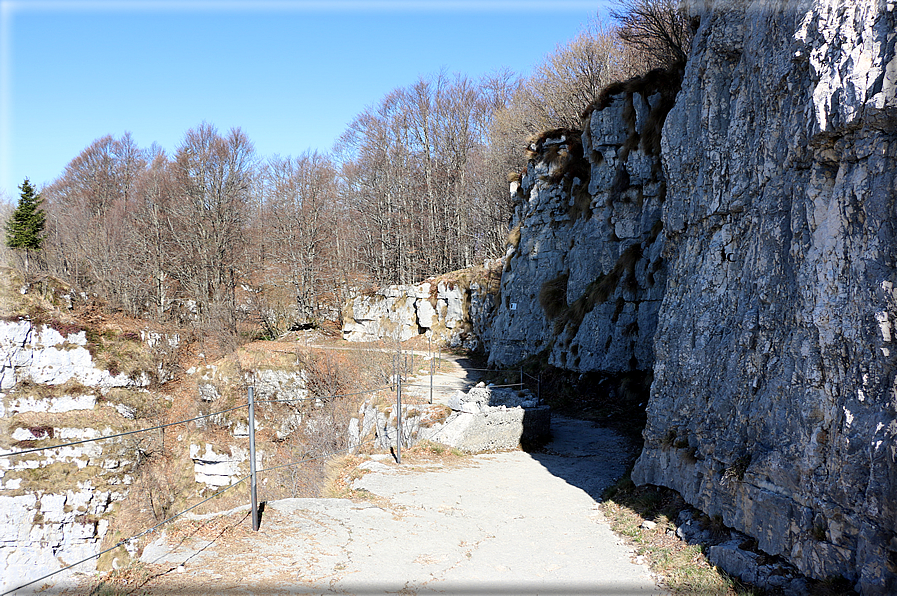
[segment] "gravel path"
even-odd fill
[[[552,422],[553,441],[537,453],[514,451],[414,463],[411,457],[400,466],[386,455],[374,455],[362,463],[352,487],[368,499],[289,499],[266,503],[259,532],[252,532],[246,508],[213,518],[207,527],[165,533],[145,549],[141,558],[155,574],[139,593],[160,594],[459,594],[464,595],[663,594],[647,567],[633,563],[631,550],[612,533],[597,504],[600,492],[624,473],[628,443],[610,430],[594,427],[591,423],[555,416]],[[453,363],[437,384],[462,387],[477,380]]]
[[[365,502],[342,499],[290,499],[267,503],[259,533],[247,529],[246,513],[229,515],[243,530],[222,536],[160,538],[143,552],[143,560],[167,571],[148,584],[151,593],[232,594],[520,594],[661,594],[647,568],[633,563],[631,552],[611,531],[597,506],[595,495],[625,471],[618,455],[626,447],[618,436],[585,422],[557,417],[553,425],[555,440],[541,453],[506,452],[465,457],[450,465],[431,463],[396,465],[389,460],[368,460],[360,466],[366,472],[352,486],[376,496]]]

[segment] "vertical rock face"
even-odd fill
[[[548,350],[550,364],[571,370],[617,373],[635,370],[650,370],[653,365],[652,343],[665,284],[665,271],[662,261],[661,208],[667,191],[660,164],[659,140],[661,127],[678,89],[678,75],[653,75],[611,88],[588,112],[584,131],[560,130],[547,132],[529,146],[531,158],[519,184],[512,185],[516,205],[510,249],[502,279],[500,303],[493,323],[490,362],[497,365],[513,363],[523,357]]]
[[[643,452],[632,475],[636,482],[670,486],[703,511],[756,538],[762,551],[785,556],[813,578],[841,575],[854,579],[865,594],[897,593],[897,390],[895,386],[897,298],[897,7],[886,0],[704,1],[690,3],[701,22],[676,105],[667,118],[662,142],[668,192],[663,217],[666,239],[667,284],[655,344],[656,363]]]

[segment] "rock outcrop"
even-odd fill
[[[114,373],[96,363],[85,330],[65,329],[61,332],[50,325],[35,325],[25,320],[0,322],[0,429],[4,430],[0,451],[0,590],[10,589],[93,555],[99,550],[110,529],[110,522],[117,506],[126,497],[132,485],[139,453],[132,445],[121,439],[84,443],[29,452],[31,448],[47,446],[48,442],[69,443],[115,433],[112,427],[126,427],[146,397],[144,388],[153,376],[162,374],[164,369]],[[64,580],[73,572],[67,571],[53,577],[52,583]],[[73,571],[95,568],[95,561]]]
[[[0,390],[9,390],[22,381],[29,381],[37,384],[61,385],[72,380],[86,386],[104,389],[137,385],[144,386],[149,384],[149,377],[145,375],[135,379],[124,373],[114,375],[107,370],[95,366],[92,355],[86,346],[88,342],[84,331],[62,334],[51,326],[45,325],[36,326],[24,319],[16,322],[0,321]]]
[[[522,444],[534,445],[546,442],[550,437],[551,408],[542,404],[530,392],[504,388],[497,388],[481,383],[467,392],[457,391],[448,401],[448,406],[437,404],[403,405],[401,425],[402,445],[412,446],[420,441],[432,441],[469,453],[516,449]],[[393,449],[398,441],[399,423],[394,406],[378,407],[369,401],[360,408],[358,418],[353,419],[349,431],[351,445],[358,445],[364,440],[370,440],[380,449]]]
[[[514,449],[521,445],[543,444],[550,439],[551,408],[540,404],[538,399],[529,393],[510,389],[493,388],[480,383],[466,393],[459,391],[448,400],[452,413],[430,439],[468,453],[476,453],[497,450]]]
[[[136,454],[119,440],[62,447],[13,457],[4,457],[13,451],[43,445],[46,439],[53,438],[63,441],[77,441],[111,433],[111,429],[79,428],[57,424],[34,427],[16,427],[9,437],[16,442],[14,449],[0,449],[0,512],[0,589],[7,590],[97,553],[108,532],[115,505],[125,498],[132,483]],[[58,416],[68,411],[84,411],[81,404],[75,403],[71,410],[58,407],[54,413]],[[53,578],[54,582],[67,578],[71,572],[65,572]]]
[[[897,594],[897,344],[897,218],[897,4],[882,0],[804,0],[800,1],[694,0],[688,8],[701,19],[681,91],[663,129],[662,150],[668,189],[663,214],[667,278],[654,349],[656,359],[644,448],[632,475],[635,482],[671,486],[702,511],[755,538],[764,552],[785,557],[812,578],[843,576],[855,581],[864,594]]]
[[[575,371],[597,371],[613,374],[636,370],[650,370],[654,363],[652,343],[665,284],[665,270],[662,259],[661,210],[667,190],[661,167],[659,145],[660,129],[678,88],[678,75],[653,75],[609,88],[587,113],[585,131],[567,130],[548,131],[529,145],[530,159],[519,183],[512,183],[515,211],[509,249],[501,284],[501,297],[492,326],[490,363],[501,366],[519,361],[523,357],[548,351],[549,364]]]
[[[490,337],[490,325],[496,302],[492,280],[498,276],[500,263],[487,261],[484,266],[457,271],[416,285],[395,285],[353,298],[343,308],[343,338],[351,342],[405,341],[419,335],[430,332],[436,340],[444,341],[453,346],[461,346],[474,350],[483,347]]]

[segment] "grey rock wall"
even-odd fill
[[[644,448],[633,473],[634,481],[674,487],[693,505],[754,537],[763,551],[784,556],[813,578],[842,575],[855,581],[864,594],[897,594],[897,365],[897,110],[897,9],[891,0],[695,1],[688,3],[701,22],[676,105],[667,117],[662,141],[668,190],[663,214],[667,279],[654,349],[656,358]]]
[[[495,288],[490,289],[492,275],[500,264],[496,261],[486,261],[483,267],[457,271],[444,278],[435,278],[417,285],[394,285],[352,298],[343,307],[343,338],[351,342],[402,341],[430,332],[434,340],[474,350],[482,348],[491,335],[490,323],[495,309]]]
[[[550,364],[570,370],[615,373],[650,369],[653,365],[652,342],[665,285],[665,269],[661,256],[663,245],[660,219],[666,191],[657,141],[661,126],[678,87],[678,77],[656,76],[611,88],[589,112],[583,132],[572,130],[549,131],[528,147],[531,158],[519,183],[511,183],[515,209],[510,245],[501,284],[501,300],[491,327],[490,364],[505,365],[547,350]]]

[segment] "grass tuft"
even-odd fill
[[[635,548],[636,554],[645,558],[653,571],[663,578],[663,582],[673,593],[730,596],[762,594],[756,589],[745,585],[727,575],[708,563],[701,545],[684,543],[675,535],[677,514],[688,506],[676,491],[651,485],[637,487],[627,475],[605,491],[601,508],[614,532],[629,539]]]
[[[569,273],[564,273],[554,279],[547,281],[543,284],[539,294],[539,302],[545,313],[548,318],[553,320],[559,317],[566,311],[568,307],[566,298]]]

